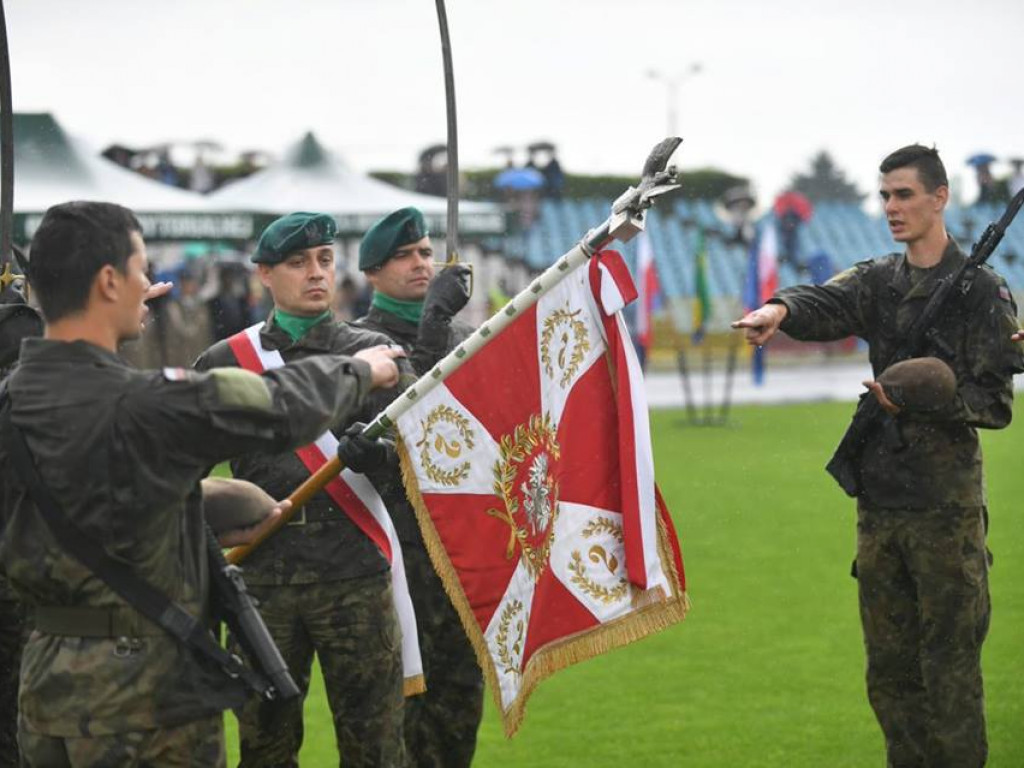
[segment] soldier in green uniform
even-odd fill
[[[25,611],[0,569],[0,768],[13,768],[19,764],[17,741],[17,696],[21,649],[27,634]],[[16,364],[22,339],[43,335],[43,319],[27,303],[13,284],[1,288],[0,295],[0,382],[8,375]]]
[[[458,617],[430,561],[396,467],[372,476],[392,513],[403,550],[411,595],[415,607],[427,692],[406,701],[404,731],[410,766],[451,768],[470,765],[475,750],[477,730],[482,716],[483,686],[481,670]],[[472,328],[453,317],[467,304],[469,269],[464,263],[447,266],[435,277],[432,247],[422,213],[414,208],[403,208],[382,218],[369,229],[361,242],[359,266],[375,290],[368,314],[354,322],[355,326],[385,333],[406,350],[417,373],[421,375],[472,333]],[[355,466],[344,445],[338,450],[343,459]]]
[[[329,495],[322,491],[306,504],[295,519],[256,550],[244,563],[250,592],[259,600],[262,616],[301,690],[307,691],[314,654],[322,670],[342,762],[346,766],[399,766],[404,756],[402,737],[403,676],[399,629],[387,559]],[[314,360],[330,354],[347,354],[391,342],[389,338],[336,321],[330,311],[335,287],[334,220],[329,215],[299,212],[277,219],[262,233],[253,257],[260,279],[273,298],[274,308],[258,335],[264,349],[277,350],[285,361]],[[242,766],[295,766],[303,735],[302,702],[266,706],[252,697],[239,716]],[[233,476],[254,482],[275,498],[284,498],[310,476],[309,471],[294,453],[263,449],[243,455],[232,462]],[[356,419],[366,421],[389,403],[391,397],[374,397],[329,425],[338,436]],[[195,363],[200,370],[239,365],[228,339],[211,346]]]
[[[986,761],[987,747],[980,657],[989,622],[988,562],[985,543],[987,516],[978,428],[1000,429],[1011,423],[1012,376],[1024,370],[1024,355],[1010,340],[1016,325],[1016,307],[1003,279],[988,267],[982,269],[969,293],[951,306],[936,325],[941,343],[926,353],[946,362],[955,375],[956,389],[947,402],[923,407],[895,402],[877,380],[865,384],[895,418],[902,440],[882,431],[871,436],[859,463],[863,492],[858,498],[858,540],[856,564],[862,625],[866,650],[868,696],[883,731],[890,766],[952,766],[976,768]],[[836,340],[853,334],[866,340],[876,380],[939,281],[963,263],[965,255],[944,228],[944,210],[950,196],[945,170],[936,150],[914,144],[896,151],[882,161],[880,191],[892,236],[906,251],[859,263],[820,286],[799,286],[782,290],[765,305],[736,322],[753,345],[765,344],[779,329],[800,340]]]
[[[200,480],[211,465],[248,450],[282,451],[305,443],[361,406],[375,386],[393,386],[399,378],[393,351],[382,347],[356,356],[325,355],[259,376],[242,370],[144,372],[128,367],[116,353],[118,342],[138,336],[152,290],[146,275],[146,252],[138,221],[129,210],[107,203],[77,202],[55,206],[46,213],[33,240],[29,276],[46,320],[45,338],[25,340],[19,365],[10,378],[0,438],[0,512],[4,526],[0,561],[19,597],[34,610],[34,629],[23,650],[19,696],[19,742],[25,766],[120,765],[223,766],[222,710],[244,702],[245,689],[129,606],[54,539],[8,454],[15,429],[23,436],[42,481],[67,519],[92,541],[197,618],[209,615],[206,533],[202,517]]]

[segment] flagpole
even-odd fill
[[[658,197],[679,187],[675,167],[667,164],[683,139],[670,136],[655,146],[646,160],[639,185],[627,189],[612,205],[611,215],[601,224],[587,233],[582,240],[547,269],[429,371],[409,387],[363,430],[363,436],[373,439],[380,437],[410,408],[443,382],[503,330],[605,245],[614,240],[626,243],[644,229],[646,212]],[[345,468],[335,455],[289,496],[291,508],[279,516],[272,527],[250,544],[233,548],[225,555],[230,563],[238,563],[287,523],[297,510]]]

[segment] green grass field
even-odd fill
[[[506,740],[490,700],[480,733],[476,764],[481,767],[638,766],[837,768],[885,765],[883,742],[866,700],[855,582],[848,574],[855,547],[854,507],[822,469],[853,410],[849,403],[737,408],[727,428],[696,428],[684,425],[681,411],[658,411],[651,417],[658,477],[682,540],[692,611],[682,625],[559,673],[541,685],[528,706],[526,719],[517,737]],[[1024,425],[984,435],[995,567],[991,574],[994,616],[984,658],[992,768],[1016,768],[1024,763]],[[331,724],[321,684],[308,697],[302,765],[314,768],[338,764]],[[233,717],[228,717],[230,763],[238,761]]]

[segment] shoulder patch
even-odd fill
[[[174,382],[181,381],[187,381],[190,377],[190,371],[179,367],[165,367],[162,372],[165,380]]]
[[[825,285],[831,285],[842,284],[848,281],[857,274],[857,267],[851,267],[837,274],[826,281]]]
[[[223,406],[268,411],[272,410],[272,400],[269,388],[261,376],[240,368],[227,367],[213,369],[208,373],[216,385],[216,391],[219,404]]]

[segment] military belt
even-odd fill
[[[338,521],[346,517],[345,513],[333,504],[311,508],[304,506],[285,524],[292,526],[300,526],[308,523]]]
[[[166,634],[165,630],[146,619],[136,611],[130,608],[114,607],[107,608],[56,606],[37,606],[34,613],[35,629],[46,634],[65,636],[101,638],[109,638],[155,636]]]

